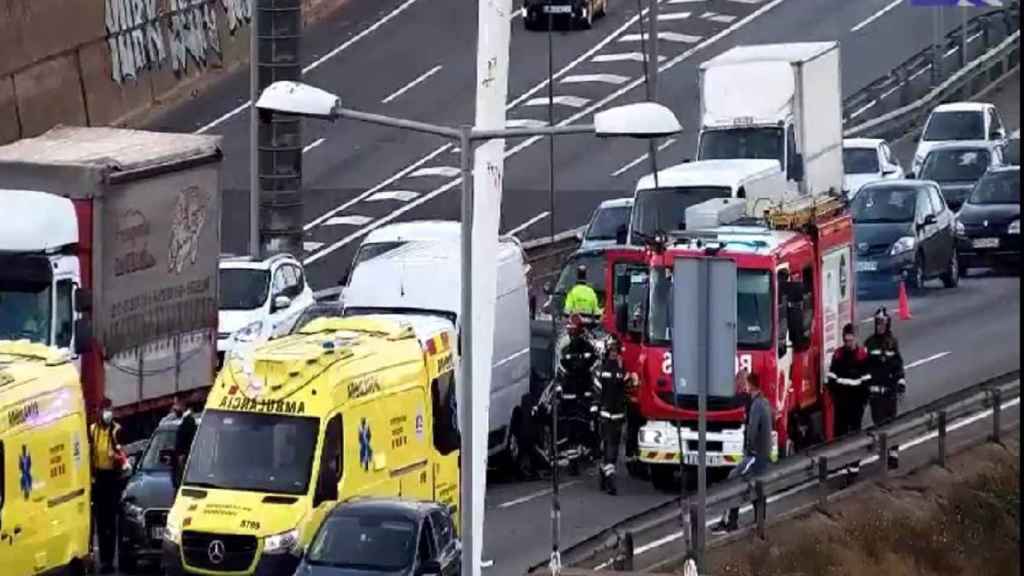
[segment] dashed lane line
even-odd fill
[[[427,167],[418,169],[410,175],[411,178],[424,177],[440,177],[451,178],[459,175],[461,171],[459,168],[451,166],[441,166],[437,167]]]
[[[599,63],[619,62],[623,61],[642,62],[647,62],[647,57],[644,53],[638,52],[628,52],[626,53],[617,53],[597,55],[592,60],[592,62]],[[658,57],[659,62],[666,60],[666,56],[660,54]]]
[[[658,37],[658,41],[663,41],[690,44],[694,44],[700,41],[703,37],[673,32],[659,32]],[[646,34],[627,34],[622,36],[619,41],[622,42],[640,42],[642,36],[646,39]]]
[[[616,85],[620,85],[630,80],[630,77],[616,74],[581,74],[564,77],[559,83],[563,84],[590,83],[602,83]]]
[[[420,195],[418,192],[407,190],[386,190],[375,193],[365,200],[368,202],[392,201],[407,202],[415,199]]]
[[[304,154],[320,146],[325,142],[325,138],[319,138],[313,142],[308,145],[304,147],[302,151]]]
[[[889,12],[902,4],[906,0],[895,0],[889,4],[852,28],[850,31],[856,33],[882,17]]]
[[[550,215],[550,211],[545,211],[535,216],[526,222],[507,232],[505,235],[514,236],[526,229],[545,219]]]
[[[340,225],[355,226],[363,226],[372,221],[371,217],[360,215],[349,215],[345,216],[338,216],[330,218],[326,222],[326,226],[336,226]]]
[[[422,83],[441,70],[444,67],[441,65],[437,65],[422,74],[382,100],[381,103],[386,104],[392,102],[416,86]]]
[[[581,108],[587,105],[590,99],[569,95],[559,95],[552,98],[554,104],[566,106],[574,108]],[[523,106],[547,106],[549,102],[548,97],[538,97],[527,101]]]

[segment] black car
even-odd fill
[[[939,277],[947,288],[958,286],[960,274],[954,238],[955,215],[947,206],[938,185],[934,182],[901,180],[872,183],[862,188],[852,202],[857,250],[857,273],[858,287],[867,290],[878,287],[891,287],[905,279],[911,289],[920,289],[927,280]]]
[[[956,226],[958,251],[961,269],[965,274],[971,267],[1012,264],[1019,265],[1021,252],[1020,235],[1020,166],[992,169],[981,180],[959,212]]]
[[[461,545],[456,536],[451,516],[444,506],[434,503],[425,503],[396,500],[374,499],[344,502],[336,505],[325,517],[304,554],[294,576],[456,576],[461,574]]]
[[[982,142],[969,144],[963,143],[943,144],[931,150],[923,162],[919,179],[938,182],[949,208],[956,211],[964,203],[978,181],[989,168],[1003,165],[1003,148],[993,143]]]
[[[168,513],[174,502],[175,494],[172,478],[171,460],[174,452],[176,434],[181,419],[165,418],[153,433],[139,459],[134,462],[133,470],[123,493],[118,518],[118,565],[122,571],[129,572],[134,571],[140,562],[159,562],[162,548],[163,531]],[[201,418],[196,415],[197,424]]]
[[[566,20],[585,29],[591,28],[594,18],[607,14],[608,0],[523,0],[523,14],[525,27],[530,30],[547,27],[549,20]]]

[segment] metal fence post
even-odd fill
[[[992,420],[993,426],[991,441],[1001,445],[1001,414],[1002,398],[1001,389],[995,387],[992,391],[993,416]]]
[[[626,532],[619,540],[615,560],[613,563],[613,569],[621,571],[633,571],[634,547],[634,539],[631,532]]]
[[[819,499],[818,504],[819,508],[824,509],[827,503],[828,493],[828,488],[827,484],[828,480],[828,458],[825,456],[820,456],[817,461],[818,483],[819,483],[818,488]]]
[[[763,480],[756,480],[754,488],[755,494],[755,498],[753,503],[756,526],[756,534],[759,539],[764,540],[766,536],[766,532],[767,506]]]
[[[888,434],[883,431],[878,434],[878,456],[881,464],[880,469],[880,476],[883,484],[888,481],[888,451],[889,441]]]
[[[946,467],[946,448],[947,426],[947,414],[945,410],[939,410],[938,415],[938,465],[942,467]]]
[[[903,67],[896,69],[896,73],[900,87],[899,92],[899,106],[902,107],[908,105],[912,99],[912,89],[908,71]]]

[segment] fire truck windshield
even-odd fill
[[[773,303],[770,274],[768,270],[739,269],[737,281],[737,346],[746,349],[766,349],[772,345],[772,319]],[[659,268],[651,272],[650,287],[650,304],[648,308],[647,339],[650,344],[658,346],[670,346],[673,319],[672,272],[667,268]]]
[[[732,190],[728,187],[710,187],[683,187],[643,190],[636,194],[632,223],[633,231],[650,236],[660,231],[670,232],[685,229],[685,214],[688,207],[716,198],[731,198]]]

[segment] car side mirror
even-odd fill
[[[1002,140],[1006,138],[1005,131],[1000,129],[996,129],[991,132],[990,139],[993,140]]]
[[[338,286],[347,286],[349,282],[351,270],[350,268],[346,268],[342,274],[338,282]]]
[[[922,220],[921,227],[937,224],[937,217],[933,214],[929,214]]]
[[[75,321],[74,330],[74,351],[75,355],[79,355],[88,354],[92,349],[93,331],[91,321],[86,318],[81,318]]]
[[[581,242],[583,241],[584,237],[584,233],[581,231],[577,231],[574,235],[576,241]]]
[[[620,226],[616,232],[616,243],[619,245],[626,245],[628,238],[628,227],[624,226]]]
[[[292,300],[287,296],[279,295],[274,297],[272,304],[271,312],[275,312],[289,308],[292,304]]]
[[[897,168],[891,165],[886,167],[885,168],[882,173],[885,176],[891,176],[897,173]]]
[[[442,569],[440,563],[436,560],[429,560],[422,562],[416,573],[418,576],[440,576]]]

